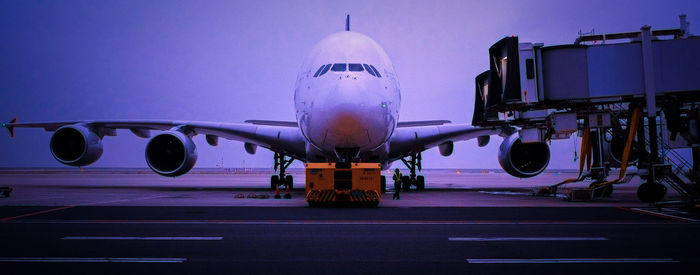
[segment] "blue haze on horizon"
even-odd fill
[[[329,34],[343,30],[346,12],[351,15],[351,29],[373,38],[383,47],[392,60],[400,81],[402,94],[400,121],[446,119],[458,123],[471,122],[475,76],[488,69],[488,47],[504,36],[518,35],[523,42],[540,42],[550,45],[573,43],[579,30],[600,33],[636,31],[644,24],[657,28],[678,28],[678,14],[686,13],[693,29],[700,33],[700,1],[388,1],[349,1],[0,1],[0,120],[7,121],[16,116],[22,121],[90,120],[95,119],[158,119],[242,122],[248,119],[295,120],[293,97],[295,80],[303,60],[313,45]],[[13,140],[5,133],[0,133],[0,167],[59,167],[48,149],[50,134],[38,129],[18,129]],[[240,142],[222,140],[217,148],[207,145],[202,135],[195,139],[199,154],[197,167],[272,167],[272,153],[262,148],[256,155],[248,155]],[[479,149],[475,141],[456,143],[453,156],[441,157],[434,148],[423,153],[424,168],[498,168],[497,153],[501,139],[494,136],[488,146]],[[144,150],[147,140],[135,137],[126,130],[118,130],[118,136],[104,138],[104,155],[93,167],[145,167]],[[553,142],[550,169],[576,168],[573,155],[579,143],[573,138],[567,141]]]

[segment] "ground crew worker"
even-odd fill
[[[400,200],[400,192],[402,179],[402,175],[398,168],[396,168],[393,175],[394,185],[395,191],[393,196],[392,199]]]

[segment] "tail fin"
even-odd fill
[[[348,13],[346,16],[346,20],[345,31],[350,31],[350,16]]]

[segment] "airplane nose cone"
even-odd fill
[[[327,133],[330,138],[335,141],[336,145],[335,147],[343,147],[347,148],[354,147],[363,147],[372,141],[371,140],[368,134],[368,123],[371,123],[366,115],[361,112],[361,110],[353,108],[354,106],[348,104],[340,106],[337,106],[333,112],[329,112],[329,115],[327,119],[328,123]]]
[[[325,102],[325,128],[324,149],[331,150],[338,148],[358,148],[362,150],[373,149],[381,145],[388,137],[392,122],[387,119],[389,115],[385,105],[382,101],[382,97],[378,94],[379,90],[362,86],[354,81],[343,81],[331,90]]]

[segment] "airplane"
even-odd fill
[[[281,185],[293,187],[293,178],[285,171],[294,160],[305,162],[335,162],[339,163],[362,162],[379,163],[383,170],[389,169],[393,162],[401,160],[411,172],[403,181],[402,189],[425,189],[425,178],[415,172],[422,167],[421,152],[434,147],[444,156],[452,155],[455,142],[477,138],[479,147],[488,144],[491,134],[505,137],[498,154],[499,162],[506,172],[517,177],[531,177],[543,172],[549,161],[549,148],[540,144],[522,143],[513,127],[479,127],[442,120],[399,122],[401,96],[398,78],[388,56],[379,44],[366,35],[350,30],[350,18],[347,14],[344,31],[331,34],[316,44],[304,62],[296,80],[294,99],[297,121],[248,120],[243,123],[159,120],[92,120],[18,123],[16,118],[3,125],[14,138],[15,128],[41,128],[53,132],[50,142],[50,150],[56,160],[65,165],[80,167],[90,165],[99,159],[103,151],[102,139],[106,136],[116,136],[116,129],[127,129],[140,138],[150,138],[145,149],[146,162],[150,169],[160,175],[170,177],[183,175],[193,168],[197,159],[197,150],[192,138],[196,135],[204,135],[209,146],[217,146],[220,138],[243,142],[246,153],[255,154],[259,146],[274,152],[274,169],[277,173],[271,176],[270,187],[274,189]],[[151,130],[162,131],[151,138]]]

